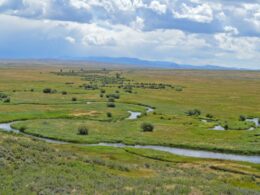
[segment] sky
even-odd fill
[[[123,57],[129,57],[150,60],[172,61],[181,64],[202,65],[211,64],[232,67],[260,69],[260,0],[152,0],[0,0],[0,58],[76,58],[92,56]]]

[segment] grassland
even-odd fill
[[[219,71],[161,70],[140,70],[116,68],[110,70],[98,67],[31,66],[8,66],[0,67],[0,92],[6,95],[11,101],[0,100],[0,122],[19,121],[12,125],[18,129],[22,129],[26,133],[54,139],[80,143],[119,142],[130,144],[146,144],[174,146],[225,152],[249,154],[260,154],[260,142],[259,138],[260,130],[252,123],[238,120],[240,115],[260,118],[260,93],[258,89],[260,85],[260,72]],[[16,135],[0,132],[0,194],[105,194],[174,194],[251,194],[259,194],[259,165],[244,163],[188,158],[150,150],[134,149],[118,149],[106,147],[87,147],[71,145],[53,145]],[[143,132],[140,127],[143,122],[151,122],[155,128],[153,132]],[[130,111],[142,112],[142,116],[136,120],[126,120]],[[228,131],[214,131],[209,129],[218,124],[228,124]],[[83,125],[89,129],[89,134],[85,136],[79,135],[77,129]],[[193,109],[199,109],[202,114],[195,116],[187,116],[186,112]],[[115,107],[107,107],[107,101],[114,101]],[[154,112],[146,113],[147,106],[154,107]],[[50,93],[42,93],[45,88],[54,90]],[[110,94],[117,94],[120,98],[111,98]],[[212,122],[204,123],[201,119],[207,119]],[[249,127],[255,127],[254,131],[247,131]],[[111,118],[106,114],[111,112]],[[207,114],[214,116],[209,118]]]
[[[1,133],[0,140],[0,190],[1,194],[256,194],[260,191],[259,184],[259,165],[244,163],[225,162],[212,160],[202,160],[171,155],[166,153],[148,150],[134,149],[120,149],[105,147],[83,147],[63,145],[54,145],[11,134]]]

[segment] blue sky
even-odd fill
[[[121,57],[132,57],[150,60],[174,61],[178,63],[198,65],[210,64],[246,68],[260,68],[260,0],[133,0],[0,0],[0,58],[52,58],[98,56]]]

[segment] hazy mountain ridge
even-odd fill
[[[85,58],[82,58],[78,60],[84,60],[94,62],[98,62],[116,64],[120,64],[127,65],[136,66],[140,67],[141,66],[145,68],[155,68],[174,69],[185,69],[210,70],[246,70],[244,69],[233,67],[229,67],[231,68],[221,66],[213,65],[206,65],[194,66],[196,65],[179,64],[174,62],[164,61],[154,61],[144,60],[136,58],[118,57],[120,58],[106,57],[89,57]]]

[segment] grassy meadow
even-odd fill
[[[147,70],[116,67],[106,68],[100,66],[30,66],[0,66],[0,123],[18,121],[11,125],[27,134],[75,143],[92,143],[107,142],[133,144],[173,146],[231,153],[246,154],[260,154],[260,128],[256,127],[254,123],[241,120],[241,116],[248,118],[260,118],[260,72],[240,71],[203,71],[181,70]],[[0,131],[0,194],[260,194],[260,164],[190,158],[146,149],[118,148],[95,146],[59,145],[46,143],[20,135]],[[143,132],[140,125],[146,121],[154,126],[153,132]],[[129,115],[128,111],[139,112],[143,114],[136,120],[128,120]],[[88,129],[88,135],[82,135],[78,134],[78,128],[83,126]],[[218,124],[226,127],[227,131],[218,131],[210,130]],[[146,112],[148,106],[154,108],[153,112]],[[188,114],[195,110],[200,112],[193,114]],[[255,128],[251,132],[248,128]]]

